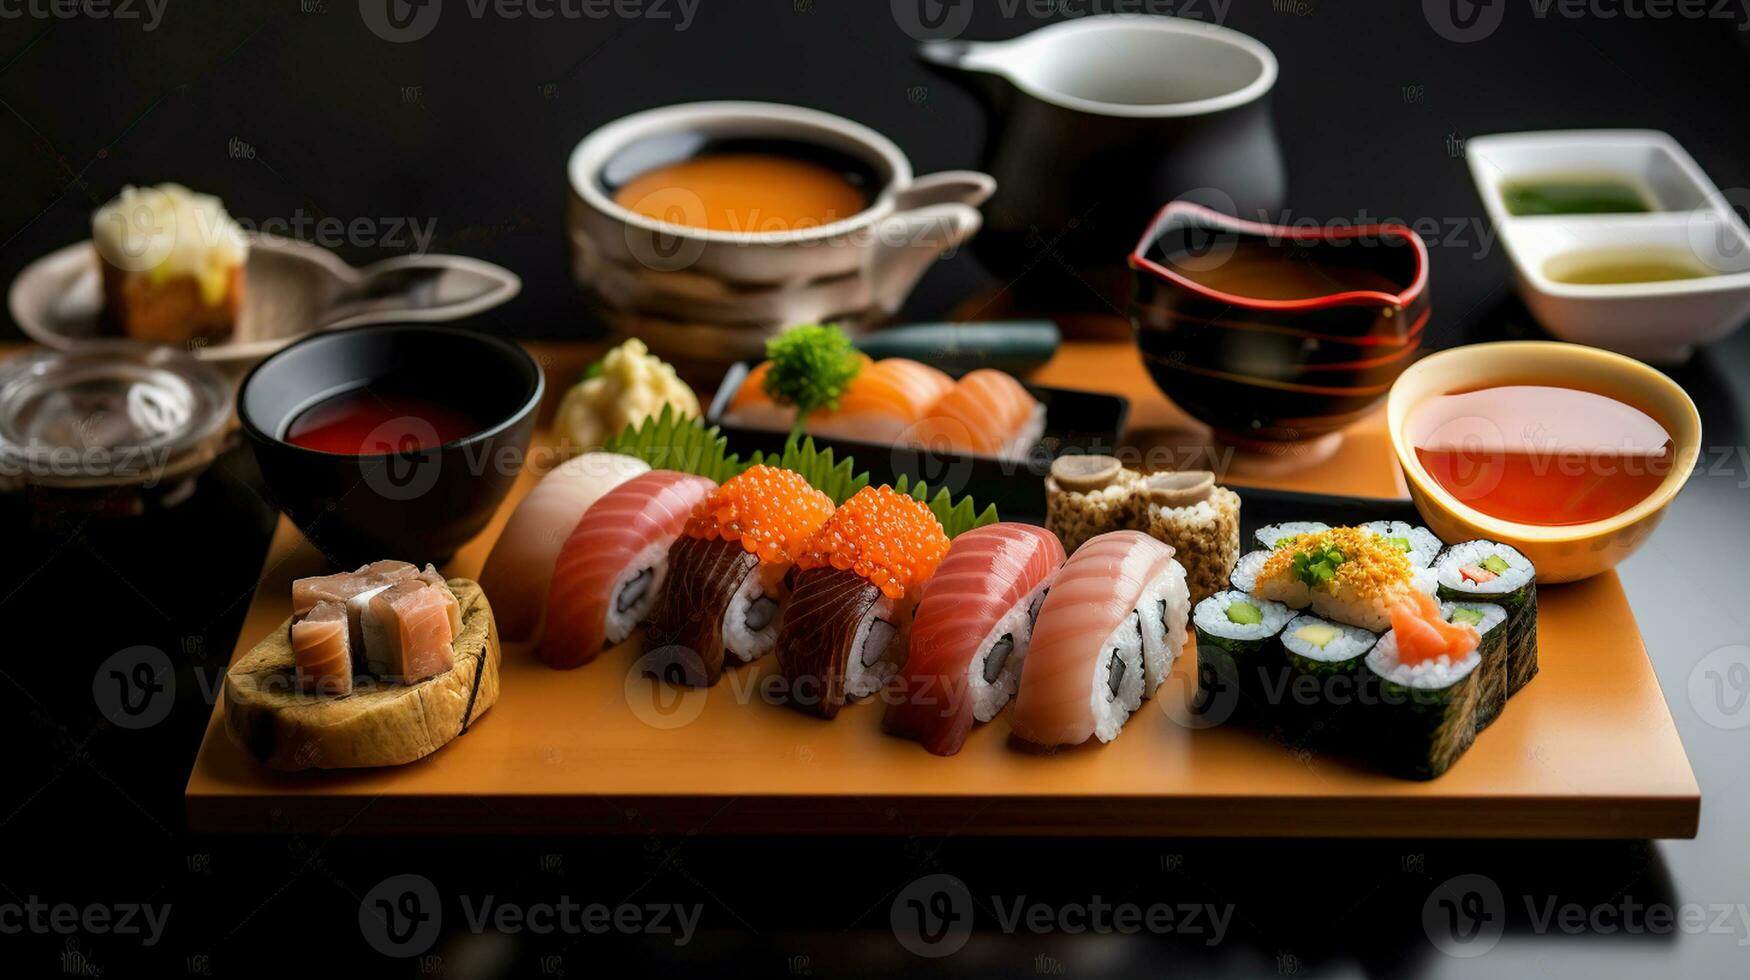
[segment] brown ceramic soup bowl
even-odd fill
[[[1375,408],[1413,358],[1429,316],[1426,246],[1410,228],[1393,224],[1317,228],[1273,226],[1238,219],[1192,204],[1174,201],[1159,213],[1128,258],[1135,282],[1131,315],[1144,361],[1155,383],[1171,400],[1229,444],[1270,451],[1337,432]]]

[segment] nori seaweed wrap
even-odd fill
[[[1437,598],[1450,602],[1483,602],[1497,604],[1507,611],[1506,696],[1510,697],[1531,680],[1538,671],[1536,583],[1533,564],[1512,547],[1490,541],[1478,540],[1456,544],[1443,553],[1436,563],[1439,580]]]

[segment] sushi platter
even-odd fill
[[[1235,836],[1693,837],[1700,794],[1615,573],[1547,586],[1513,547],[1436,539],[1404,494],[1378,413],[1354,425],[1335,456],[1267,486],[1219,486],[1190,466],[1145,475],[1089,455],[1075,465],[1011,462],[1014,493],[985,514],[899,487],[846,485],[841,472],[792,453],[734,466],[708,457],[684,474],[611,453],[586,453],[546,476],[526,467],[483,529],[438,569],[385,560],[342,573],[287,520],[276,531],[231,671],[273,656],[345,652],[350,617],[364,616],[362,684],[390,677],[389,693],[430,690],[433,709],[367,768],[325,757],[315,735],[299,741],[288,713],[335,711],[376,689],[323,704],[295,694],[280,716],[240,726],[230,692],[217,704],[186,790],[188,816],[196,830],[256,833],[331,831],[934,834],[1097,834]],[[1267,635],[1276,653],[1308,673],[1376,674],[1412,706],[1342,733],[1210,711],[1219,671]],[[1191,423],[1157,395],[1126,345],[1072,340],[1028,380],[1035,393],[1095,375],[1133,405],[1126,445],[1168,444]],[[554,487],[570,466],[599,485],[569,536],[548,534],[538,515],[565,508]],[[884,681],[946,692],[954,712],[914,711],[885,698]],[[572,376],[593,352],[557,345],[535,352],[553,381]],[[656,513],[673,514],[665,538],[642,530]],[[558,436],[537,430],[529,458],[547,453]],[[813,702],[799,695],[801,676],[824,685]],[[1087,655],[1079,636],[1111,635]]]

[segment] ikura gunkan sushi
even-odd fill
[[[949,549],[949,541],[930,507],[887,486],[863,488],[843,503],[809,540],[797,557],[798,576],[777,641],[777,656],[792,707],[832,719],[847,700],[875,694],[895,674],[905,659],[912,614],[921,587],[930,580]]]
[[[1038,526],[1002,522],[973,529],[956,538],[920,597],[910,635],[909,654],[884,717],[883,726],[892,734],[916,739],[937,756],[958,753],[975,721],[988,722],[1012,699],[1030,646],[1034,624],[1054,575],[1066,557],[1057,536]]]
[[[1434,565],[1438,578],[1438,598],[1458,602],[1470,601],[1498,604],[1507,611],[1506,695],[1511,696],[1531,680],[1538,670],[1536,585],[1534,565],[1517,550],[1507,545],[1481,540],[1453,544]]]
[[[1423,593],[1413,593],[1392,607],[1392,629],[1383,635],[1365,660],[1369,673],[1378,680],[1378,702],[1367,706],[1375,720],[1372,743],[1384,764],[1396,774],[1409,778],[1430,779],[1443,774],[1474,741],[1482,657],[1477,653],[1478,633],[1472,625],[1446,623],[1437,602]]]
[[[626,640],[656,602],[669,571],[669,549],[683,531],[689,516],[715,486],[710,479],[668,470],[650,470],[612,488],[586,510],[561,547],[553,570],[544,633],[539,642],[540,658],[552,668],[569,669],[593,660],[605,647]]]
[[[746,664],[771,652],[777,643],[784,605],[790,595],[793,564],[799,552],[834,512],[832,500],[794,471],[758,464],[714,489],[695,509],[669,553],[670,572],[646,626],[646,648],[651,651],[667,650],[672,658],[661,661],[659,677],[693,686],[710,686],[721,678],[726,660]]]
[[[1095,738],[1107,743],[1116,737],[1127,719],[1163,682],[1184,645],[1190,608],[1184,570],[1174,558],[1172,548],[1139,531],[1114,531],[1084,542],[1058,572],[1039,614],[1015,701],[1012,725],[1015,736],[1040,746],[1073,745]]]

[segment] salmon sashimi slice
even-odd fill
[[[1437,601],[1424,593],[1413,592],[1397,603],[1391,611],[1391,625],[1397,643],[1399,662],[1408,665],[1420,664],[1445,656],[1455,664],[1474,651],[1479,642],[1479,633],[1469,624],[1447,622],[1441,615]]]
[[[607,646],[624,640],[649,611],[661,591],[668,569],[668,553],[695,506],[701,503],[716,483],[703,477],[666,470],[651,470],[610,489],[586,511],[561,547],[553,570],[545,623],[539,643],[541,660],[556,669],[569,669],[591,661]]]
[[[812,434],[882,443],[893,443],[900,440],[907,430],[924,418],[931,408],[954,388],[954,382],[945,373],[916,361],[902,358],[887,358],[868,365],[853,379],[834,411],[816,413],[810,417],[807,428]]]
[[[516,507],[488,556],[478,581],[490,600],[501,637],[512,641],[530,639],[539,627],[559,550],[587,509],[608,491],[651,468],[644,461],[617,453],[587,453],[560,464],[536,484]]]
[[[1170,547],[1138,531],[1116,531],[1094,537],[1082,545],[1059,570],[1038,615],[1015,700],[1011,726],[1018,737],[1041,746],[1079,744],[1094,736],[1106,742],[1116,737],[1125,720],[1159,687],[1183,646],[1190,601],[1183,571]]]
[[[910,433],[916,444],[930,448],[1008,458],[1024,455],[1043,434],[1043,407],[1016,379],[1001,371],[981,369],[967,374],[929,410],[928,416]]]
[[[969,531],[955,538],[944,560],[922,590],[912,625],[908,657],[882,723],[889,733],[917,740],[934,755],[951,755],[959,751],[974,723],[990,721],[1013,696],[1030,646],[1034,621],[1055,572],[1065,559],[1065,550],[1056,535],[1039,526],[1000,522]]]
[[[320,602],[344,603],[361,592],[414,577],[418,572],[417,567],[407,562],[392,560],[381,560],[364,565],[354,571],[295,579],[292,585],[293,613],[295,617],[304,616]]]
[[[447,589],[441,591],[418,579],[409,579],[389,587],[370,598],[363,622],[367,665],[371,674],[381,679],[413,684],[448,671],[453,665],[452,635],[446,601]]]
[[[351,693],[353,686],[353,663],[350,648],[345,606],[335,602],[318,602],[304,617],[290,627],[290,638],[299,688],[305,692],[337,696]]]

